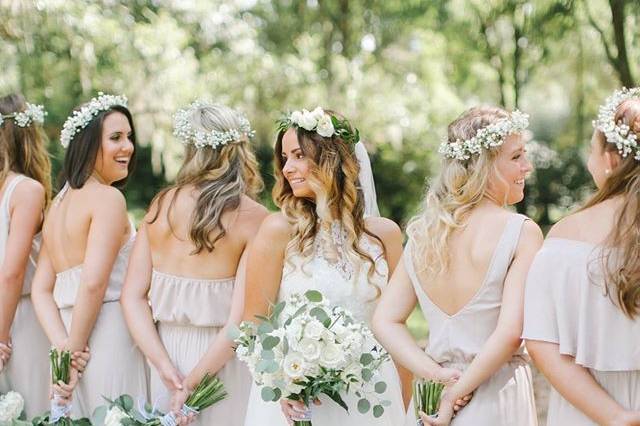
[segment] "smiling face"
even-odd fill
[[[495,200],[501,203],[504,201],[507,205],[511,205],[520,202],[524,197],[525,178],[532,170],[532,166],[526,157],[525,144],[521,134],[513,134],[506,137],[504,144],[500,147],[500,151],[494,162],[495,167],[491,174],[488,184],[487,193]]]
[[[311,161],[303,152],[300,146],[295,129],[290,127],[286,132],[282,138],[281,160],[282,164],[282,172],[285,178],[292,190],[294,197],[315,199],[315,194],[311,187],[309,180],[311,173]]]
[[[101,141],[95,161],[94,171],[105,183],[110,184],[124,179],[128,176],[129,170],[129,164],[134,151],[134,145],[131,139],[132,135],[132,130],[127,117],[123,114],[117,111],[111,113],[104,118],[102,128]]]

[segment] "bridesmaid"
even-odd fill
[[[251,381],[248,370],[235,358],[231,342],[227,337],[228,325],[238,325],[243,310],[245,249],[250,244],[268,210],[254,200],[262,188],[262,182],[249,140],[253,133],[247,120],[242,114],[223,105],[197,102],[177,113],[174,133],[186,146],[186,154],[175,185],[165,189],[153,200],[135,243],[121,300],[131,333],[152,365],[150,385],[151,398],[165,412],[169,407],[161,401],[171,394],[173,400],[172,409],[179,410],[187,397],[206,373],[216,374],[222,381],[228,394],[226,399],[203,412],[194,423],[198,425],[239,425],[243,423]]]
[[[449,125],[447,140],[439,147],[443,158],[441,171],[427,192],[423,212],[413,219],[408,228],[409,239],[398,267],[375,312],[373,325],[375,334],[393,357],[419,377],[446,383],[437,419],[422,415],[418,422],[437,425],[524,426],[537,424],[530,369],[521,344],[524,283],[529,266],[542,241],[541,231],[534,222],[505,208],[522,200],[526,175],[531,171],[522,134],[528,124],[526,115],[516,111],[509,113],[499,108],[477,107],[467,111]],[[418,301],[431,329],[426,353],[422,351],[408,332],[405,322]],[[405,425],[416,425],[414,409],[410,407]],[[471,393],[474,397],[462,410]]]
[[[640,148],[636,142],[640,137],[640,88],[616,91],[601,107],[591,142],[591,149],[587,166],[598,189],[595,195],[578,211],[563,219],[551,229],[541,251],[536,256],[527,280],[523,337],[534,361],[553,387],[549,402],[547,425],[640,425]]]
[[[61,350],[79,351],[87,345],[91,348],[91,359],[80,381],[77,368],[72,369],[73,404],[71,414],[75,417],[89,417],[97,406],[104,404],[103,396],[116,397],[123,393],[146,397],[146,384],[144,359],[129,335],[120,306],[119,299],[130,248],[136,231],[128,219],[124,197],[118,188],[125,184],[132,169],[135,157],[135,133],[132,117],[126,106],[126,97],[100,94],[68,118],[61,133],[61,144],[67,148],[62,173],[66,182],[49,209],[43,226],[43,243],[33,284],[32,298],[39,319],[53,346]],[[56,390],[63,395],[67,388]]]
[[[46,140],[41,128],[45,114],[43,107],[27,103],[21,95],[14,94],[0,98],[0,195],[0,333],[0,393],[4,394],[10,390],[18,391],[25,398],[25,411],[28,417],[43,413],[48,407],[47,390],[49,386],[49,371],[47,353],[49,343],[37,320],[29,295],[40,243],[40,232],[44,211],[51,198],[50,164],[45,145]]]

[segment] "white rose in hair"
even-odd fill
[[[319,321],[314,319],[308,323],[305,327],[304,332],[304,337],[309,339],[318,340],[322,335],[325,330],[325,327]]]
[[[299,350],[303,356],[307,361],[312,361],[316,360],[320,356],[321,350],[321,346],[319,342],[315,340],[305,338],[301,340],[299,346]]]
[[[302,113],[299,111],[295,111],[291,114],[290,119],[294,124],[299,125],[301,125],[300,124],[302,117]]]
[[[302,116],[298,122],[300,126],[309,131],[313,131],[317,124],[317,120],[314,116],[313,114],[306,110],[303,110],[302,115]]]
[[[324,110],[320,107],[316,107],[311,113],[312,116],[318,121],[325,116],[325,114]]]
[[[318,120],[317,129],[317,133],[321,136],[326,137],[330,137],[333,135],[335,130],[331,120],[330,116],[324,115]]]
[[[334,344],[326,344],[320,356],[320,364],[327,368],[336,369],[340,367],[344,360],[343,353],[339,346]]]

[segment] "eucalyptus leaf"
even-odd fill
[[[359,400],[357,404],[358,411],[363,414],[367,413],[370,409],[371,406],[369,401],[367,399],[363,398]]]

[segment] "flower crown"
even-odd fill
[[[311,112],[305,109],[301,111],[294,111],[278,120],[278,132],[286,132],[289,128],[294,127],[302,128],[308,131],[314,131],[323,137],[329,138],[334,136],[338,136],[347,143],[355,145],[360,139],[359,133],[358,129],[352,128],[348,120],[338,118],[337,116],[326,113],[321,107],[317,107]]]
[[[44,118],[48,113],[44,110],[44,106],[34,104],[26,103],[26,107],[24,111],[3,115],[0,114],[0,125],[2,125],[4,119],[13,118],[16,125],[22,128],[26,127],[33,123],[44,124]]]
[[[74,136],[84,129],[99,113],[106,111],[115,106],[120,106],[127,107],[127,100],[126,96],[120,95],[109,95],[102,92],[98,92],[98,96],[91,99],[88,103],[84,105],[78,110],[74,111],[67,119],[64,124],[61,132],[60,141],[63,147],[67,148]]]
[[[503,144],[506,136],[524,131],[529,126],[528,115],[517,110],[513,110],[508,117],[501,119],[478,130],[475,136],[467,140],[462,140],[458,139],[453,142],[444,141],[439,148],[439,152],[446,157],[462,161],[469,159],[472,155],[480,153],[482,148],[489,149]]]
[[[194,111],[203,107],[212,105],[199,99],[186,108],[178,110],[174,117],[174,129],[173,134],[184,144],[192,144],[199,148],[209,146],[215,149],[220,146],[223,146],[229,143],[239,141],[244,137],[251,138],[255,137],[255,131],[253,131],[247,118],[243,115],[236,111],[239,116],[240,125],[236,128],[231,129],[224,131],[215,130],[207,131],[199,129],[194,129],[191,125],[191,118]]]
[[[620,104],[629,99],[636,98],[640,99],[640,87],[630,89],[624,88],[615,92],[607,98],[604,104],[600,106],[597,120],[593,120],[593,126],[604,134],[606,141],[609,143],[615,144],[620,155],[624,158],[635,151],[634,159],[640,160],[640,147],[637,140],[638,136],[632,131],[628,125],[615,121],[615,117],[616,111]]]

